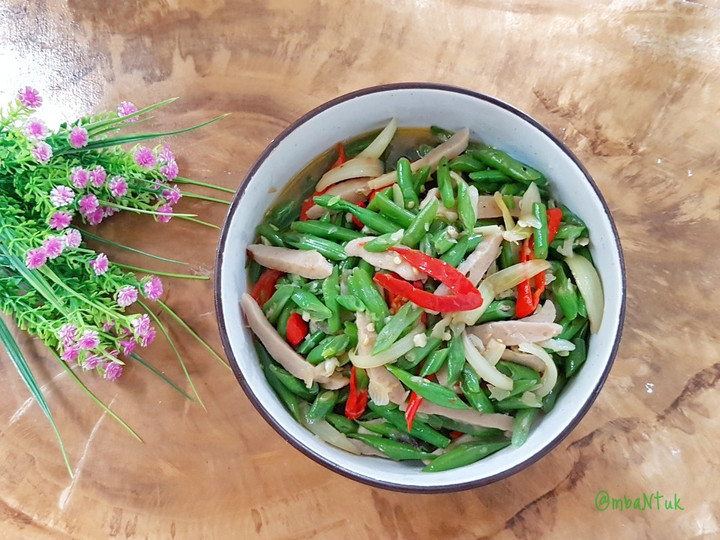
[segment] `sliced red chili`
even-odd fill
[[[466,295],[481,295],[476,287],[469,281],[467,277],[456,269],[451,265],[439,259],[430,256],[422,252],[422,251],[399,247],[391,247],[388,249],[395,252],[402,258],[417,269],[442,282],[457,294]]]
[[[481,306],[483,301],[482,296],[477,289],[475,294],[441,296],[430,293],[421,289],[417,289],[410,283],[394,277],[388,274],[376,274],[373,279],[377,283],[391,293],[405,297],[420,307],[433,311],[442,312],[446,313],[451,312],[472,310]]]
[[[413,422],[419,408],[424,399],[414,392],[412,392],[405,412],[405,415],[407,426],[408,433],[411,431]]]
[[[343,143],[337,143],[337,150],[338,156],[336,160],[330,168],[331,169],[336,168],[345,163],[347,159]]]
[[[288,319],[286,329],[286,337],[288,342],[294,347],[300,344],[307,335],[309,331],[307,324],[298,313],[293,312]]]
[[[553,208],[548,210],[547,209],[548,225],[548,243],[551,243],[555,237],[558,231],[560,223],[562,219],[562,210],[559,208]]]
[[[261,307],[271,298],[275,291],[275,286],[279,278],[283,276],[283,272],[273,269],[267,269],[260,277],[251,290],[250,294]]]
[[[357,368],[353,366],[351,371],[350,382],[350,390],[345,407],[345,416],[351,420],[356,420],[362,416],[366,408],[368,397],[368,389],[360,389],[357,372]]]

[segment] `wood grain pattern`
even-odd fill
[[[0,0],[0,98],[3,103],[23,84],[37,86],[46,98],[43,117],[51,124],[128,99],[144,104],[177,94],[181,99],[157,119],[157,127],[170,129],[229,111],[233,115],[216,126],[173,141],[184,175],[235,189],[261,149],[295,118],[328,99],[362,87],[394,81],[426,80],[460,85],[499,97],[530,113],[566,141],[593,174],[616,219],[626,256],[629,293],[625,334],[617,361],[594,407],[568,439],[539,463],[507,480],[485,488],[452,495],[411,496],[372,489],[333,474],[291,449],[254,411],[230,372],[208,357],[198,345],[174,329],[208,411],[185,400],[140,367],[131,367],[118,384],[91,381],[90,386],[144,437],[139,444],[85,398],[40,345],[20,334],[25,353],[32,358],[68,446],[77,477],[70,482],[45,419],[0,350],[0,537],[320,538],[362,536],[387,538],[578,537],[597,530],[607,537],[715,537],[720,527],[718,384],[720,377],[720,310],[714,298],[720,275],[713,255],[717,252],[720,211],[720,9],[714,1],[534,2],[361,0],[356,2],[179,0],[135,2]],[[201,272],[212,272],[216,233],[174,221],[163,228],[118,216],[104,226],[105,234],[166,256],[181,256]],[[210,283],[172,283],[167,299],[189,323],[219,348]],[[602,489],[617,497],[655,493],[680,497],[684,511],[596,510],[594,497]],[[176,381],[183,377],[170,348],[159,342],[151,350],[157,364]],[[194,204],[202,218],[220,225],[225,208],[207,203]]]

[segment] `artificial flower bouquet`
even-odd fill
[[[137,437],[136,433],[102,403],[82,382],[83,372],[92,372],[112,382],[121,377],[126,361],[135,361],[147,367],[187,397],[193,398],[139,355],[139,350],[151,344],[159,332],[169,341],[183,369],[192,392],[200,403],[182,358],[164,323],[148,305],[156,302],[163,317],[184,328],[226,366],[226,362],[162,300],[164,286],[159,276],[207,279],[201,276],[158,272],[110,261],[106,254],[87,245],[88,238],[95,245],[109,245],[165,261],[180,263],[105,239],[92,229],[118,212],[146,213],[162,224],[177,218],[212,227],[191,214],[174,212],[174,207],[183,196],[223,203],[222,199],[185,191],[180,186],[196,185],[233,193],[227,189],[180,177],[175,155],[166,145],[144,146],[145,141],[198,128],[216,120],[176,132],[147,134],[123,133],[122,129],[146,119],[149,112],[174,100],[168,100],[139,110],[130,102],[121,102],[116,111],[85,117],[51,131],[35,114],[43,101],[36,89],[25,87],[0,115],[0,310],[24,330],[44,342],[60,364],[79,385],[96,402]],[[53,427],[70,474],[72,470],[57,428],[28,361],[16,343],[5,321],[0,317],[0,342]]]

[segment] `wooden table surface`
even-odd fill
[[[346,538],[525,538],[548,537],[688,538],[720,535],[720,436],[718,266],[720,203],[720,4],[715,0],[675,1],[514,1],[275,1],[173,0],[138,2],[0,0],[0,103],[26,84],[37,87],[46,99],[41,116],[52,124],[129,100],[142,106],[175,95],[181,99],[157,115],[154,126],[169,130],[227,112],[233,115],[216,125],[172,140],[183,175],[234,189],[265,145],[297,117],[332,97],[363,87],[395,81],[432,81],[462,86],[501,98],[533,115],[567,143],[592,173],[614,214],[625,252],[628,280],[628,311],[622,345],[610,376],[594,406],[572,434],[546,458],[511,478],[480,489],[450,495],[409,495],[370,488],[327,471],[286,444],[257,414],[231,374],[177,327],[172,327],[207,410],[183,398],[143,368],[131,366],[116,384],[88,378],[89,385],[142,435],[140,444],[85,397],[39,343],[16,333],[43,386],[67,445],[76,478],[69,479],[50,428],[2,351],[0,357],[0,537],[17,538]],[[211,274],[218,231],[172,220],[167,226],[120,215],[102,226],[104,235],[162,255],[184,258],[198,274]],[[166,300],[219,350],[211,281],[189,283],[175,280],[169,284]],[[632,499],[657,493],[681,508],[601,510],[604,492],[613,498]],[[158,340],[148,355],[169,376],[182,383],[184,377],[169,347]],[[195,209],[204,220],[221,225],[226,206],[183,200],[181,209]],[[123,252],[111,252],[119,261],[139,262]]]

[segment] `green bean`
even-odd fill
[[[406,229],[412,222],[415,216],[413,213],[400,206],[396,205],[384,192],[377,193],[368,207],[379,212],[380,215],[397,224],[402,228]],[[393,231],[379,231],[382,232],[395,232]]]
[[[319,296],[321,293],[323,282],[325,280],[310,280],[307,284],[303,286],[303,289],[307,291],[316,296]]]
[[[375,237],[364,245],[364,249],[370,252],[385,252],[391,247],[396,246],[403,239],[403,235],[394,232],[392,233],[388,233]]]
[[[458,431],[478,438],[487,439],[489,438],[498,440],[504,438],[504,432],[499,429],[476,426],[451,419],[441,415],[433,415],[439,419],[442,425],[442,429],[446,429],[452,431]]]
[[[486,195],[492,195],[496,192],[500,191],[503,185],[502,183],[484,182],[472,182],[472,185],[474,185],[478,191],[479,194]]]
[[[567,381],[565,376],[562,371],[559,371],[556,383],[552,390],[542,398],[542,405],[541,409],[546,413],[550,412],[554,406],[558,396],[564,387]]]
[[[389,349],[397,340],[405,330],[414,326],[421,316],[423,312],[423,310],[410,302],[406,302],[392,317],[379,332],[372,350],[372,354],[376,355]]]
[[[435,125],[430,125],[430,133],[433,138],[441,142],[444,142],[448,140],[452,137],[454,133],[450,131]]]
[[[366,306],[364,304],[361,299],[353,295],[341,295],[336,298],[337,303],[344,308],[352,312],[361,312],[366,310]]]
[[[341,273],[342,272],[353,269],[358,265],[360,261],[360,257],[349,257],[345,260],[340,262],[338,266]]]
[[[519,251],[519,245],[512,242],[504,241],[503,240],[500,258],[500,265],[503,270],[520,262]]]
[[[424,253],[432,257],[436,256],[435,250],[432,244],[432,236],[429,232],[423,236],[423,237],[418,246],[418,249]]]
[[[446,349],[437,350],[433,352],[423,366],[419,374],[420,377],[425,377],[437,373],[443,366],[449,354],[449,348],[444,348]]]
[[[482,413],[489,414],[495,412],[495,408],[483,389],[480,386],[478,376],[472,367],[466,363],[462,370],[461,389],[467,400],[473,408]]]
[[[354,158],[364,150],[376,139],[380,132],[380,130],[376,130],[366,135],[345,144],[344,149],[346,156],[348,160]]]
[[[562,204],[559,204],[556,206],[562,210],[562,222],[573,225],[582,226],[580,227],[586,228],[584,221]]]
[[[579,305],[577,292],[573,283],[567,277],[564,271],[563,264],[557,261],[551,261],[552,273],[555,279],[550,284],[550,288],[565,318],[570,321],[576,319]]]
[[[509,197],[521,196],[524,192],[526,190],[526,186],[522,184],[514,182],[510,182],[502,185],[500,192],[503,195]],[[514,199],[512,205],[509,205],[509,208],[514,208]]]
[[[405,202],[402,191],[398,183],[396,182],[391,186],[392,192],[391,190],[392,198],[393,202],[398,206],[405,209]]]
[[[474,181],[484,183],[491,183],[496,182],[507,183],[510,179],[509,177],[500,171],[495,169],[488,169],[486,170],[478,170],[469,173],[469,178]]]
[[[429,178],[432,169],[428,166],[424,166],[417,170],[412,176],[413,186],[416,193],[421,193],[422,188]]]
[[[355,422],[350,420],[343,415],[332,412],[328,412],[326,416],[325,415],[325,420],[333,426],[337,430],[344,434],[348,435],[357,432],[358,426]]]
[[[468,240],[468,244],[466,254],[468,254],[476,249],[481,242],[482,242],[484,237],[482,233],[477,233],[471,232],[466,234]]]
[[[253,340],[254,346],[259,357],[262,369],[269,384],[286,408],[297,421],[301,422],[302,417],[297,396],[285,387],[269,368],[272,364],[272,360],[269,354],[264,347],[257,340]]]
[[[290,299],[297,287],[290,285],[281,285],[276,287],[275,292],[262,308],[265,316],[271,324],[275,324],[282,311]]]
[[[262,266],[253,259],[248,259],[247,265],[249,282],[252,284],[256,283],[260,277],[260,276],[264,271],[264,267]]]
[[[358,331],[357,324],[351,321],[344,321],[344,333],[349,337],[349,342],[348,349],[352,349],[358,346]]]
[[[461,333],[458,333],[452,337],[449,343],[449,354],[447,364],[447,383],[449,387],[459,380],[461,373],[466,362]]]
[[[427,337],[426,344],[420,347],[416,347],[412,349],[405,355],[404,359],[400,359],[396,364],[403,369],[411,369],[415,367],[426,358],[440,346],[442,342],[440,338]],[[401,362],[401,360],[405,360],[405,362]]]
[[[516,302],[511,299],[503,299],[501,300],[496,300],[492,301],[486,310],[476,323],[479,324],[496,321],[512,319],[515,315]]]
[[[360,232],[326,222],[315,220],[310,220],[306,221],[296,221],[291,224],[290,229],[299,233],[305,233],[332,240],[343,242],[352,240],[364,236]]]
[[[303,250],[315,250],[327,258],[336,261],[346,260],[348,256],[343,246],[331,240],[310,234],[289,232],[283,235],[283,239],[286,243]]]
[[[581,294],[577,294],[578,310],[578,314],[580,317],[587,318],[588,316],[586,306],[584,300],[584,299]]]
[[[320,363],[330,358],[339,356],[346,351],[350,340],[346,333],[333,336],[329,336],[322,340],[306,357],[307,361],[315,365]]]
[[[439,456],[423,469],[423,472],[438,472],[456,468],[474,463],[508,446],[511,442],[507,441],[491,442],[473,441],[456,446],[451,450]]]
[[[361,269],[362,270],[370,276],[374,275],[375,270],[373,265],[367,261],[363,259],[361,259],[359,263],[357,268]]]
[[[503,403],[507,400],[519,395],[520,396],[526,392],[537,386],[539,378],[538,380],[526,379],[518,379],[513,381],[513,387],[508,396],[502,400],[499,401],[499,403]]]
[[[457,236],[455,228],[451,226],[445,226],[433,235],[433,245],[437,254],[442,255],[457,244],[457,239],[452,237],[450,234],[452,232]]]
[[[295,305],[292,303],[288,303],[282,311],[279,316],[276,324],[277,330],[280,335],[283,339],[286,339],[287,323],[290,316],[295,310]]]
[[[415,376],[393,365],[389,364],[385,367],[408,388],[429,401],[446,408],[465,410],[471,408],[462,401],[454,391],[439,384],[422,377]]]
[[[265,238],[271,245],[280,247],[284,247],[285,245],[281,236],[279,233],[279,229],[273,225],[268,223],[261,223],[257,228],[257,232],[260,236]]]
[[[359,267],[354,270],[348,280],[348,285],[352,294],[359,298],[362,298],[370,316],[375,325],[376,329],[380,329],[383,324],[385,319],[389,314],[389,310],[383,297],[375,286],[369,273]]]
[[[513,195],[509,195],[503,194],[502,197],[506,205],[509,210],[513,210],[516,206],[515,199]]]
[[[310,388],[307,388],[305,384],[283,368],[276,364],[270,364],[267,367],[286,388],[299,397],[306,400],[314,400],[319,390],[319,386],[315,381]]]
[[[409,247],[415,248],[428,231],[436,215],[439,208],[439,201],[434,199],[424,207],[423,207],[414,219],[403,235],[402,242]]]
[[[560,240],[564,240],[569,238],[574,239],[587,235],[587,230],[585,226],[569,224],[565,223],[561,223],[555,236],[555,239]]]
[[[398,160],[396,165],[397,169],[397,183],[402,193],[406,208],[409,209],[417,208],[419,202],[417,194],[415,191],[413,182],[411,165],[409,160],[403,157]]]
[[[454,208],[456,203],[455,202],[454,192],[450,176],[450,172],[448,160],[446,156],[443,156],[440,160],[437,167],[436,176],[438,187],[444,207],[447,208]]]
[[[331,275],[322,281],[321,291],[324,304],[328,307],[332,314],[327,320],[328,328],[329,333],[335,333],[340,330],[341,325],[340,314],[340,308],[336,299],[340,295],[339,276],[339,272],[338,267],[334,265]]]
[[[302,355],[306,355],[320,343],[324,338],[325,340],[326,334],[322,331],[319,330],[307,336],[302,343],[300,343],[297,349],[297,352]]]
[[[487,146],[470,151],[471,156],[491,167],[499,170],[514,179],[528,185],[534,181],[539,187],[547,185],[547,180],[542,173],[524,164],[513,158],[504,152]]]
[[[463,180],[457,177],[456,181],[457,187],[457,209],[461,224],[466,231],[471,231],[475,227],[476,217],[476,210],[471,201],[468,191],[468,184]]]
[[[370,210],[358,206],[333,195],[321,195],[314,198],[315,203],[323,207],[331,210],[351,213],[353,215],[366,226],[382,234],[392,232],[402,228],[394,223]]]
[[[534,259],[546,259],[548,255],[548,248],[549,244],[548,239],[548,233],[547,212],[545,204],[536,202],[534,202],[532,209],[533,215],[540,223],[540,227],[535,229],[533,234],[534,254]]]
[[[580,338],[576,338],[571,341],[575,345],[575,349],[569,353],[567,357],[565,357],[565,374],[568,379],[575,374],[580,367],[585,361],[587,357],[586,343],[584,339]]]
[[[486,168],[484,164],[471,156],[467,154],[461,154],[449,162],[449,166],[451,170],[461,172],[473,172],[482,170]]]
[[[454,246],[441,257],[441,260],[454,267],[457,267],[465,257],[468,250],[469,240],[467,236],[462,236]]]
[[[416,418],[412,424],[412,428],[409,434],[412,436],[424,441],[437,447],[444,448],[450,444],[450,439],[432,428],[426,423]],[[394,426],[404,433],[408,433],[406,420],[403,412],[396,408],[392,408],[389,406],[379,406],[369,401],[368,406],[371,410],[387,420]]]
[[[338,393],[334,391],[324,390],[318,394],[305,416],[305,420],[310,424],[318,421],[324,419],[327,414],[333,410],[338,398]]]
[[[396,461],[405,460],[415,460],[432,459],[436,456],[431,453],[421,451],[410,445],[376,435],[354,433],[348,435],[348,437],[359,440],[368,445],[380,451],[390,458]]]
[[[586,323],[586,319],[581,317],[577,317],[571,321],[565,318],[559,323],[563,328],[562,332],[557,336],[559,339],[572,340],[580,331]]]
[[[522,400],[522,396],[514,395],[516,396],[509,397],[503,400],[496,403],[496,409],[502,412],[510,412],[530,408],[539,408],[541,405],[533,406],[529,405]]]
[[[301,311],[309,313],[311,317],[320,320],[329,319],[332,315],[332,311],[315,296],[309,292],[303,289],[296,289],[292,294],[291,298]]]
[[[397,440],[409,440],[409,435],[393,426],[392,424],[384,420],[382,422],[360,421],[358,419],[357,423],[362,427],[374,433]]]
[[[430,145],[426,144],[422,144],[418,146],[417,151],[418,157],[421,158],[428,154],[434,147]]]
[[[538,372],[527,366],[517,363],[500,360],[497,363],[495,367],[502,373],[510,377],[513,381],[526,380],[532,380],[535,384],[539,382],[541,376]]]
[[[530,429],[539,409],[521,409],[516,413],[515,417],[512,437],[511,442],[514,447],[520,447],[525,443],[528,437]]]
[[[299,217],[301,209],[301,201],[299,200],[293,199],[285,203],[279,205],[272,209],[265,218],[264,222],[275,226],[280,230],[286,229],[289,225]]]

